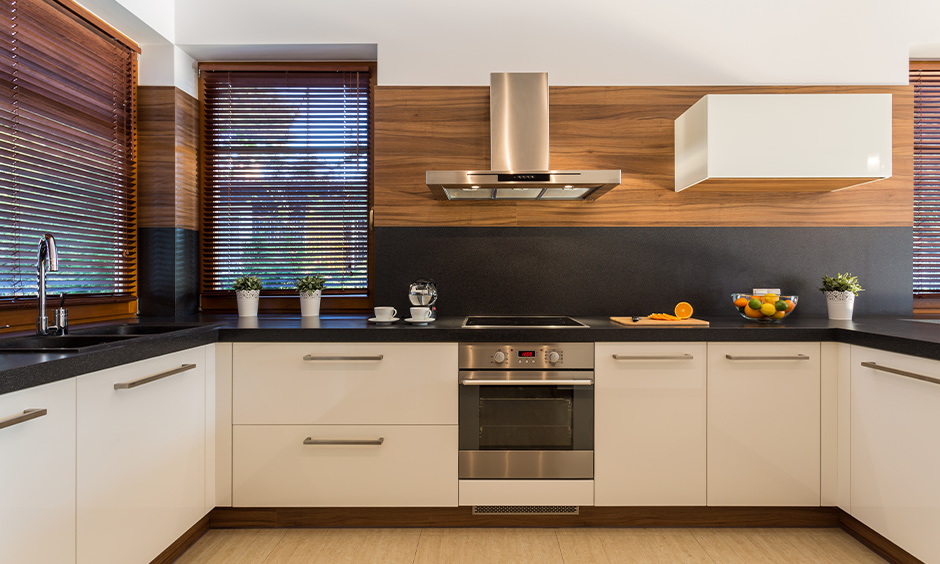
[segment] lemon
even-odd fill
[[[771,317],[777,313],[777,309],[773,303],[764,303],[759,308],[761,313],[766,316]]]
[[[773,303],[777,302],[779,298],[777,295],[773,294],[766,294],[761,298],[763,303]]]

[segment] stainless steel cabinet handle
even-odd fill
[[[861,362],[861,366],[872,369],[919,380],[935,384],[940,384],[940,379],[935,378],[919,374],[898,369],[879,365],[874,362]]]
[[[764,361],[787,360],[810,360],[809,356],[801,354],[785,356],[743,356],[726,354],[725,358],[729,360],[736,361],[740,360],[743,361]]]
[[[170,376],[196,368],[197,364],[184,364],[181,367],[154,375],[145,377],[140,379],[128,382],[114,384],[114,390],[130,389],[165,378]]]
[[[380,355],[364,356],[325,356],[305,355],[302,360],[309,361],[382,361],[385,355],[379,354]]]
[[[361,446],[381,446],[384,442],[384,437],[380,437],[376,439],[314,439],[311,437],[307,437],[303,442],[304,445],[338,445]]]
[[[560,385],[587,386],[593,385],[593,380],[585,379],[555,380],[474,380],[469,379],[461,381],[461,384],[467,386],[481,386],[498,385],[511,386],[520,385],[524,386],[529,385],[547,385],[545,386]]]
[[[43,408],[38,409],[27,409],[22,412],[23,413],[0,419],[0,429],[1,429],[15,425],[47,415],[47,409]]]
[[[629,360],[693,360],[693,355],[689,354],[667,355],[623,355],[613,354],[613,359],[618,361]]]

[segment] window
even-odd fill
[[[940,62],[911,61],[910,82],[914,89],[914,260],[913,286],[915,298],[934,300],[940,298]],[[931,308],[932,304],[920,301],[915,309]]]
[[[230,287],[237,276],[244,274],[260,277],[265,287],[264,296],[292,295],[296,278],[317,273],[325,277],[323,310],[370,309],[370,221],[372,173],[371,120],[371,70],[369,66],[325,69],[307,66],[244,68],[239,65],[202,65],[203,136],[202,141],[202,310],[234,310],[234,297]],[[297,297],[288,300],[262,299],[262,309],[297,309]]]
[[[47,278],[49,294],[68,293],[70,304],[103,302],[122,303],[115,311],[133,312],[136,287],[135,181],[134,120],[137,46],[71,2],[48,0],[12,0],[4,3],[0,23],[0,265],[0,309],[35,307],[38,243],[45,232],[56,237],[60,270]],[[26,323],[25,311],[13,324]]]

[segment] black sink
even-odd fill
[[[188,329],[200,327],[205,327],[205,324],[196,323],[170,324],[150,324],[124,323],[126,324],[109,325],[79,329],[72,331],[70,336],[86,335],[117,336],[131,336],[154,335],[163,334]]]
[[[104,348],[112,344],[126,341],[135,338],[133,335],[81,335],[37,336],[20,337],[0,340],[0,353],[78,352],[100,348]]]

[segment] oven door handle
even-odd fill
[[[533,385],[554,386],[562,385],[581,386],[590,386],[594,384],[593,380],[589,379],[547,380],[538,379],[526,380],[498,380],[468,379],[461,381],[461,384],[467,386],[489,386],[493,385],[514,386],[529,386]]]

